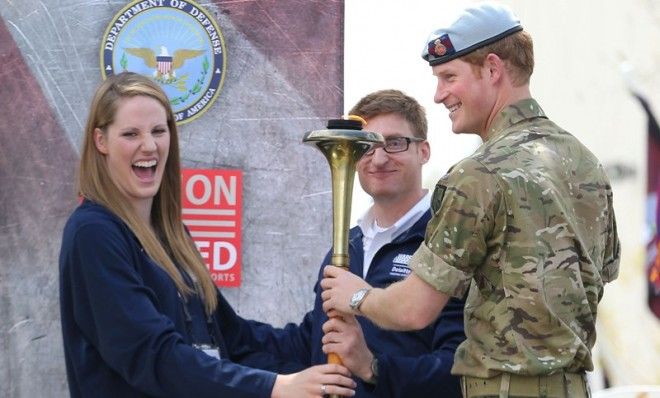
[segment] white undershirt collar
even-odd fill
[[[365,279],[374,256],[383,246],[389,243],[416,223],[430,207],[431,197],[431,192],[427,190],[425,195],[407,212],[392,225],[386,228],[383,228],[377,225],[373,212],[373,205],[356,221],[363,234],[364,261],[363,262],[363,277]]]

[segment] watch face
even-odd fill
[[[354,293],[351,299],[350,306],[353,310],[356,310],[366,294],[368,290],[366,289],[361,289]]]

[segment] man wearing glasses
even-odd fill
[[[341,357],[344,365],[351,370],[357,381],[356,397],[424,397],[429,396],[460,397],[459,379],[450,374],[456,348],[465,338],[463,330],[463,301],[454,298],[431,326],[415,332],[397,332],[382,330],[365,318],[346,317],[329,319],[322,309],[321,290],[317,283],[315,306],[299,325],[289,324],[282,329],[274,329],[268,325],[252,322],[252,329],[264,348],[285,360],[298,362],[305,366],[327,362],[326,353],[335,352]],[[365,130],[381,133],[387,141],[385,145],[370,151],[358,162],[357,171],[361,186],[373,199],[373,205],[351,230],[349,236],[350,271],[364,278],[371,286],[385,287],[406,277],[410,272],[408,261],[423,241],[427,222],[430,218],[430,193],[422,187],[422,167],[429,160],[430,146],[426,140],[427,122],[424,109],[416,100],[397,90],[383,90],[365,96],[349,112],[366,120]],[[331,252],[320,265],[329,264]]]

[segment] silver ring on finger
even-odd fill
[[[326,387],[328,387],[324,384],[322,384],[321,387],[321,391],[322,395],[326,395],[327,394]]]

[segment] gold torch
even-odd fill
[[[302,139],[304,143],[316,146],[325,156],[330,166],[332,183],[333,227],[333,247],[331,264],[348,270],[349,265],[348,240],[353,185],[356,165],[362,156],[374,146],[384,144],[384,138],[377,133],[362,131],[362,122],[358,120],[335,119],[328,122],[327,129],[307,132]],[[335,364],[342,364],[341,359],[336,353],[329,353],[328,358],[328,363]]]

